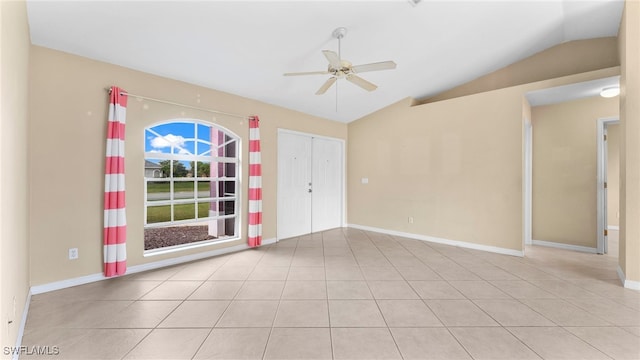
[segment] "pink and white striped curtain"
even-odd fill
[[[259,120],[258,116],[253,116],[249,118],[249,214],[248,237],[248,247],[255,247],[260,246],[262,241],[262,188],[261,165],[260,133],[259,130]]]
[[[117,87],[111,87],[108,121],[108,130],[106,142],[105,188],[104,199],[104,232],[103,236],[104,254],[104,276],[109,277],[126,274],[126,224],[125,201],[125,156],[124,149],[127,96],[125,91]]]

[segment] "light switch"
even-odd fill
[[[369,181],[368,178],[362,178],[361,181],[362,184],[368,184]]]

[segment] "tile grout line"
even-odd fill
[[[328,328],[329,334],[329,335],[331,355],[332,360],[335,360],[335,354],[333,340],[333,333],[331,324],[331,320],[329,304],[329,292],[328,281],[326,273],[327,268],[326,259],[325,257],[324,275],[325,281],[326,294],[327,296],[326,302],[327,306],[327,315],[329,330]],[[323,236],[323,249],[324,247],[324,234]],[[341,233],[344,236],[343,230],[341,228]],[[324,249],[323,252],[324,254]]]
[[[367,284],[367,287],[372,295],[375,304],[377,308],[380,313],[382,318],[385,323],[386,329],[394,343],[396,349],[401,358],[404,359],[404,357],[395,337],[394,337],[392,332],[382,310],[381,309],[378,301],[372,291],[368,281],[367,281],[365,277],[365,284]],[[383,252],[383,255],[391,264],[393,268],[397,271],[396,267],[389,260],[387,256]],[[415,294],[415,290],[409,285],[408,281],[404,280],[414,292]],[[377,247],[374,242],[374,247],[375,245],[377,249]],[[379,248],[378,249],[380,252]],[[401,275],[402,278],[402,274]]]
[[[132,352],[146,339],[157,329],[159,325],[167,319],[172,313],[176,311],[176,309],[186,300],[181,300],[183,301],[179,304],[164,317],[152,328],[149,331],[141,340],[128,351],[125,353],[121,359],[125,358]],[[156,287],[157,288],[162,285],[166,283],[170,277],[169,277]],[[150,292],[152,291],[148,291],[145,295]],[[146,300],[147,301],[153,301],[151,300]],[[141,295],[140,299],[143,297]],[[165,300],[168,301],[172,301],[170,300]],[[145,300],[141,300],[141,301],[145,301]]]
[[[481,311],[490,318],[503,329],[513,336],[517,341],[529,349],[529,346],[521,341],[519,338],[514,335],[503,325],[496,319],[476,304],[474,300],[454,286],[449,279],[442,279],[447,283],[459,292],[465,297],[467,301],[471,302],[475,307]],[[449,333],[467,353],[472,359],[473,357],[469,351],[452,332],[449,326],[445,324],[437,315],[432,309],[430,309],[436,318],[442,323]],[[445,254],[443,255],[463,268],[468,271],[470,271],[466,267]],[[481,281],[485,282],[502,292],[504,292],[491,284],[488,281],[481,278]],[[514,299],[526,307],[526,304],[523,304],[509,294],[504,293],[509,296],[513,301]],[[423,301],[428,308],[430,308],[428,304],[423,299]],[[536,355],[540,355],[531,349]],[[421,260],[427,266],[429,265]],[[467,280],[470,281],[478,281],[476,280]],[[550,320],[543,316],[544,319]]]
[[[510,293],[506,292],[499,287],[493,284],[491,280],[480,277],[480,280],[462,280],[446,279],[438,280],[443,282],[460,292],[452,283],[462,281],[481,281],[486,283],[509,296],[509,299],[501,299],[511,301],[515,300],[515,303],[522,305],[536,314],[549,321],[553,325],[543,326],[513,326],[507,327],[499,322],[485,310],[479,306],[476,302],[484,299],[477,299],[471,292],[469,295],[462,293],[463,299],[470,302],[484,314],[497,323],[497,327],[493,326],[489,328],[501,328],[507,331],[508,334],[534,353],[539,356],[530,346],[525,343],[510,330],[521,327],[560,328],[582,343],[588,346],[584,348],[595,349],[600,353],[608,357],[608,353],[593,345],[586,340],[568,330],[568,328],[584,328],[591,327],[614,328],[619,329],[625,333],[637,336],[632,330],[630,325],[626,327],[617,324],[618,322],[609,326],[584,326],[580,325],[574,326],[562,326],[559,322],[549,319],[542,313],[536,310],[525,303],[528,297],[518,298]],[[463,250],[468,253],[469,259],[466,258],[467,254],[461,254],[464,259],[456,257],[456,248],[452,248],[451,251],[441,252],[435,248],[430,249],[464,269],[473,272],[468,266],[472,266],[474,259],[495,267],[517,279],[502,281],[521,281],[526,284],[542,291],[550,293],[553,297],[551,299],[563,302],[575,307],[596,318],[601,319],[608,323],[608,321],[600,317],[599,313],[595,313],[586,308],[589,302],[579,305],[573,302],[580,298],[569,298],[561,297],[554,292],[545,289],[549,287],[542,287],[533,282],[540,279],[519,276],[509,270],[510,268],[511,259],[507,259],[508,263],[495,260],[491,257],[484,258],[464,249]],[[192,301],[209,300],[207,299],[188,299],[196,292],[209,281],[214,274],[230,261],[231,257],[228,257],[223,265],[217,267],[207,279],[203,280],[188,280],[191,281],[201,281],[200,285],[193,290],[182,299],[170,300],[172,299],[161,299],[157,300],[151,299],[145,300],[141,299],[161,286],[172,282],[171,278],[183,270],[179,270],[160,281],[154,286],[133,300],[120,300],[116,299],[104,300],[99,301],[112,302],[126,301],[130,303],[123,308],[125,309],[138,302],[151,301],[174,301],[178,304],[171,310],[152,328],[101,328],[99,322],[97,325],[93,324],[86,328],[95,330],[108,329],[126,330],[135,329],[148,330],[148,332],[121,357],[125,358],[143,342],[148,339],[151,333],[159,329],[177,329],[175,328],[160,328],[159,326],[171,316],[176,313],[177,309],[182,306],[187,302]],[[403,241],[392,236],[378,237],[374,239],[367,232],[360,232],[357,234],[352,234],[355,238],[356,243],[360,244],[360,233],[366,238],[366,244],[371,244],[381,256],[389,262],[389,268],[399,273],[403,281],[411,288],[414,293],[418,293],[416,289],[399,269],[398,261],[391,261],[397,245],[409,253],[423,265],[430,269],[439,276],[441,275],[428,265],[428,261],[418,256],[414,251],[419,251]],[[552,272],[543,272],[554,278],[549,280],[568,284],[572,285],[581,290],[594,295],[594,299],[605,299],[612,303],[620,304],[621,308],[636,314],[640,314],[640,311],[629,306],[622,302],[626,293],[620,293],[620,297],[616,294],[612,293],[610,298],[599,295],[602,291],[606,290],[606,284],[600,285],[600,281],[606,282],[606,280],[593,279],[594,281],[590,283],[585,280],[575,279],[567,279],[559,276],[560,272],[554,271]],[[362,270],[363,265],[359,262],[353,251],[352,241],[348,236],[345,229],[341,229],[342,237],[346,243],[348,248],[367,287],[385,324],[385,327],[392,338],[397,350],[401,357],[403,356],[398,344],[381,309],[379,302],[387,299],[378,299],[374,296],[369,283]],[[200,344],[195,348],[195,352],[192,358],[196,356],[203,347],[206,341],[212,336],[214,331],[231,305],[234,301],[246,283],[250,282],[249,278],[253,272],[257,269],[269,250],[268,249],[261,254],[260,258],[255,261],[251,270],[244,280],[241,281],[240,287],[234,294],[227,305]],[[324,283],[326,294],[327,314],[329,323],[328,327],[332,358],[335,358],[334,349],[331,318],[329,303],[329,281],[327,275],[327,260],[328,254],[325,245],[325,233],[321,232],[322,253],[324,274]],[[273,331],[276,327],[276,321],[281,304],[286,300],[283,297],[290,274],[293,267],[293,257],[296,251],[294,250],[288,265],[283,287],[280,293],[277,306],[272,320],[268,338],[262,353],[264,359],[266,352]],[[459,346],[471,356],[469,352],[455,336],[451,330],[457,327],[452,327],[445,325],[437,314],[431,309],[427,303],[427,299],[418,296],[421,302],[426,305],[440,323],[447,329],[447,333],[454,338]],[[524,261],[518,261],[519,265],[530,267],[537,270],[535,263],[530,262]],[[379,247],[378,243],[388,241],[394,245],[390,247]],[[298,239],[297,240],[294,249],[302,248]],[[516,273],[522,274],[522,268],[516,266]],[[399,326],[402,328],[414,328],[410,326]],[[607,271],[605,267],[597,271]],[[366,245],[363,249],[368,249],[370,245]],[[416,326],[416,328],[426,328],[422,326]],[[396,259],[401,262],[405,259]],[[539,299],[533,296],[532,300]],[[499,299],[485,299],[487,300],[497,300]],[[245,325],[244,329],[250,328]],[[337,254],[337,252],[333,252],[330,254]],[[623,316],[615,313],[614,317],[618,315]],[[187,329],[196,329],[194,328],[184,328]],[[367,253],[361,256],[367,256]],[[77,329],[82,329],[85,327],[81,327]],[[378,281],[374,279],[370,281]],[[463,328],[468,326],[460,326]]]
[[[197,287],[190,293],[170,312],[165,316],[147,336],[157,329],[165,320],[169,317],[195,293],[201,287],[206,284],[208,280],[230,260],[230,256],[222,265],[218,267]],[[234,299],[230,300],[225,309],[220,315],[200,344],[196,349],[191,358],[192,359],[196,356],[202,347],[213,331],[213,330],[220,320],[231,304]],[[200,328],[169,328],[172,329],[202,329]],[[171,277],[170,277],[164,282],[170,281]],[[211,301],[209,300],[202,300],[205,301]],[[192,280],[195,281],[200,281],[198,280]],[[199,301],[197,300],[191,300],[194,301]],[[234,297],[238,294],[236,293]],[[137,343],[136,347],[139,345]],[[131,351],[133,351],[134,347]]]
[[[121,359],[124,359],[140,345],[146,339],[157,329],[159,325],[163,322],[182,304],[185,300],[183,299],[179,304],[164,317],[152,328],[149,331],[145,336],[123,355]],[[143,300],[142,298],[169,281],[169,279],[180,271],[179,270],[174,273],[170,275],[164,280],[159,284],[151,290],[150,290],[143,295],[139,297],[136,301],[154,301],[152,300]],[[165,301],[175,301],[171,300],[165,299]],[[190,293],[185,299],[192,294]]]
[[[297,239],[296,246],[294,251],[291,257],[292,257],[291,261],[289,264],[286,277],[278,300],[278,304],[274,313],[273,318],[271,322],[271,326],[269,328],[269,333],[266,340],[262,354],[262,359],[265,359],[270,340],[273,333],[275,327],[275,323],[283,300],[282,298],[287,285],[288,277],[289,273],[290,273],[293,261],[293,257],[294,257],[298,247],[299,239],[295,238]]]

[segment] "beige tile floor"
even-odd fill
[[[602,256],[541,247],[528,247],[524,258],[489,253],[350,229],[337,229],[242,252],[33,296],[23,339],[24,346],[58,346],[60,354],[56,359],[574,359],[640,359],[640,293],[622,288],[616,274],[617,260],[614,256]]]

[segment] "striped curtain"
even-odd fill
[[[111,86],[106,147],[105,184],[104,203],[104,231],[103,235],[104,275],[109,277],[126,274],[126,224],[125,201],[125,180],[124,153],[125,127],[127,96],[121,88]]]
[[[259,120],[258,116],[253,116],[249,118],[249,214],[248,237],[248,247],[255,247],[260,246],[262,241],[262,188],[261,165],[260,132],[259,134]]]

